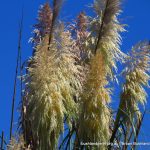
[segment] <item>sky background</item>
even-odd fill
[[[15,73],[17,50],[18,36],[19,26],[19,22],[21,15],[22,7],[24,7],[24,15],[22,49],[23,59],[25,60],[32,55],[32,48],[28,41],[31,36],[32,29],[32,25],[36,22],[37,13],[39,6],[45,2],[45,0],[4,0],[0,0],[0,69],[0,129],[0,133],[4,130],[6,140],[10,139],[9,138],[10,119],[11,113],[11,107],[13,91],[13,86]],[[129,51],[134,44],[141,40],[150,39],[150,0],[123,0],[123,6],[122,4],[123,12],[120,18],[121,22],[128,25],[126,28],[127,32],[122,34],[123,42],[121,47],[124,52]],[[76,17],[80,11],[84,10],[88,12],[92,11],[85,5],[92,3],[92,0],[65,0],[64,4],[62,8],[61,15],[60,19],[62,19],[66,21],[70,21]],[[143,126],[141,131],[140,142],[150,142],[150,134],[149,130],[150,122],[150,114],[147,114],[145,118]],[[112,105],[115,109],[117,106],[115,102],[119,100],[119,88],[118,86],[114,96],[113,97]],[[17,95],[17,100],[15,106],[16,109],[15,114],[15,118],[14,127],[17,126],[17,120],[19,112],[18,107],[19,99]],[[150,147],[145,146],[138,149],[146,150],[150,149]],[[150,110],[149,101],[146,108]]]

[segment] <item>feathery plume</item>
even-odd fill
[[[100,25],[99,29],[98,36],[95,41],[96,41],[96,45],[94,50],[95,54],[97,51],[101,51],[104,55],[104,60],[107,65],[106,66],[109,75],[113,77],[112,74],[112,68],[113,68],[117,69],[116,65],[116,61],[120,60],[122,61],[125,56],[125,55],[120,49],[121,39],[120,32],[123,32],[124,30],[123,25],[120,24],[118,20],[118,16],[121,12],[120,5],[120,0],[96,0],[94,6],[97,13],[100,18]],[[97,9],[98,7],[99,9],[99,10]]]
[[[59,136],[60,133],[63,132],[63,121],[66,115],[68,119],[67,119],[69,126],[70,124],[71,118],[74,118],[77,111],[77,105],[73,98],[74,94],[77,98],[82,87],[80,83],[80,71],[79,73],[80,66],[75,65],[74,57],[72,51],[71,53],[73,43],[69,32],[63,31],[60,35],[60,41],[55,40],[54,38],[50,46],[50,51],[48,51],[48,47],[47,42],[49,39],[48,34],[45,38],[40,45],[38,45],[34,56],[32,61],[34,62],[32,66],[27,70],[29,71],[27,87],[28,87],[28,96],[27,115],[26,113],[27,118],[31,123],[32,132],[34,139],[35,137],[34,143],[36,140],[36,148],[40,150],[41,149],[52,149],[52,150],[56,149]]]
[[[21,150],[22,149],[27,150],[31,150],[31,148],[30,147],[26,148],[25,146],[25,142],[22,136],[21,135],[17,141],[16,138],[12,137],[12,139],[11,139],[9,144],[7,146],[7,150]]]
[[[136,137],[135,129],[141,119],[141,113],[139,107],[140,104],[145,106],[147,95],[147,94],[144,88],[144,87],[149,86],[148,84],[150,77],[148,73],[149,72],[150,62],[150,47],[149,42],[145,41],[147,42],[139,42],[136,46],[132,48],[132,50],[130,54],[126,59],[126,66],[123,72],[123,74],[125,78],[125,82],[123,85],[123,90],[121,94],[121,98],[118,111],[116,117],[115,123],[114,125],[114,129],[110,142],[114,142],[113,141],[116,135],[121,122],[124,124],[127,129],[127,131],[132,127],[133,132]],[[128,133],[126,134],[125,140],[127,139]]]
[[[83,12],[81,12],[78,16],[76,22],[76,46],[77,46],[79,50],[78,49],[78,54],[80,61],[79,59],[79,63],[83,64],[84,62],[84,64],[88,62],[86,61],[90,58],[88,58],[88,53],[87,48],[88,50],[87,44],[88,46],[87,42],[88,43],[87,41],[89,33],[87,30],[88,28],[87,29],[88,23],[88,19],[85,13]]]
[[[134,47],[132,49],[131,53],[126,62],[126,66],[123,72],[123,74],[125,77],[126,81],[123,86],[123,91],[121,95],[120,111],[121,115],[124,119],[125,123],[127,120],[127,123],[130,118],[131,122],[134,117],[135,116],[140,117],[140,113],[141,115],[138,105],[140,104],[144,105],[146,103],[146,99],[147,95],[145,90],[144,89],[145,86],[149,86],[148,84],[150,77],[148,73],[149,72],[150,62],[150,46],[148,42],[140,42]]]
[[[81,107],[80,125],[79,132],[80,137],[82,142],[100,142],[104,143],[108,141],[110,136],[109,126],[111,117],[109,108],[107,106],[110,101],[110,92],[111,92],[109,88],[106,88],[108,82],[106,78],[106,71],[104,67],[103,67],[105,64],[104,60],[104,56],[99,52],[98,51],[96,55],[93,59],[92,58],[90,71],[87,82],[85,85],[85,89],[84,89],[81,101],[82,102]],[[104,145],[99,147],[100,150],[106,150],[106,145],[105,147]]]
[[[52,16],[53,14],[49,3],[47,1],[45,4],[41,6],[38,13],[37,24],[34,25],[35,30],[33,31],[34,33],[34,38],[32,38],[32,40],[35,47],[38,43],[40,43],[43,38],[46,34],[50,34],[50,30],[52,21]]]
[[[110,129],[111,117],[110,110],[107,105],[110,103],[111,99],[110,97],[111,91],[108,87],[109,84],[108,77],[113,79],[113,68],[117,69],[116,65],[116,61],[121,60],[126,56],[120,49],[121,39],[119,32],[125,31],[119,22],[117,18],[120,12],[120,0],[104,0],[100,2],[100,0],[96,0],[94,6],[101,9],[100,11],[96,10],[100,20],[96,19],[98,24],[100,25],[98,34],[97,38],[91,36],[91,38],[94,38],[96,45],[93,54],[94,54],[90,64],[90,69],[85,86],[83,94],[81,98],[81,112],[79,120],[80,121],[79,130],[80,137],[82,142],[94,142],[107,143],[109,140],[111,134]],[[103,150],[107,149],[107,145],[100,145],[97,149]],[[92,33],[95,33],[94,28]]]

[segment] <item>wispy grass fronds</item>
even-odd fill
[[[30,146],[29,145],[27,149],[26,146],[24,145],[26,145],[24,140],[23,137],[20,136],[18,140],[15,140],[17,139],[13,137],[10,142],[7,146],[7,150],[23,150],[21,149],[27,150],[31,150]]]
[[[80,99],[79,95],[82,91],[82,81],[84,76],[82,72],[83,72],[83,67],[76,63],[76,59],[77,55],[74,53],[74,49],[75,41],[71,38],[71,34],[70,32],[66,30],[67,31],[61,31],[60,34],[60,43],[58,43],[58,49],[56,57],[56,64],[60,67],[64,80],[62,80],[62,82],[64,85],[61,90],[65,92],[64,93],[62,92],[63,95],[68,92],[70,96],[71,97],[65,100],[73,99],[72,98],[72,96],[75,96],[77,101],[76,102]],[[68,105],[69,104],[66,100],[66,104]],[[68,87],[66,90],[65,86]],[[69,106],[68,109],[69,111]],[[71,112],[68,114],[69,115]],[[60,44],[61,42],[61,46]],[[67,108],[66,106],[65,108]],[[71,106],[70,108],[72,108]]]
[[[47,1],[45,4],[40,7],[38,14],[37,22],[34,26],[35,30],[34,31],[35,34],[33,39],[32,37],[33,43],[34,41],[35,46],[40,43],[42,39],[45,35],[50,33],[50,31],[52,20],[52,14],[53,16],[52,10],[49,3]]]
[[[123,74],[125,78],[125,82],[123,85],[123,89],[121,94],[121,98],[118,111],[116,117],[115,123],[114,126],[114,130],[110,141],[113,142],[114,139],[117,133],[118,129],[120,125],[121,124],[125,125],[126,131],[125,135],[124,136],[125,142],[127,142],[127,139],[132,139],[128,136],[131,129],[132,131],[131,136],[133,132],[136,139],[137,137],[135,130],[139,130],[138,127],[140,123],[141,125],[141,112],[139,106],[139,105],[143,105],[144,106],[146,102],[147,94],[144,88],[147,86],[148,87],[149,87],[148,83],[150,78],[149,74],[150,60],[150,47],[149,42],[140,42],[134,47],[133,47],[131,52],[129,56],[127,57],[126,62],[126,66],[123,72]]]
[[[120,7],[120,0],[95,0],[94,7],[98,16],[93,23],[96,25],[93,29],[93,33],[91,33],[91,41],[93,40],[95,44],[93,51],[93,57],[90,64],[90,69],[85,86],[83,94],[81,98],[81,109],[79,130],[79,134],[82,142],[94,142],[107,143],[109,140],[111,134],[110,133],[111,115],[108,106],[111,100],[110,96],[111,92],[110,88],[108,88],[109,84],[108,76],[112,80],[114,77],[113,72],[113,68],[117,70],[116,61],[122,61],[126,55],[120,50],[121,39],[120,32],[124,31],[123,27],[118,20],[118,16],[121,12]],[[107,145],[98,146],[98,149],[103,150],[107,149]],[[98,34],[94,34],[98,31]]]
[[[41,150],[45,149],[49,149],[53,150],[56,149],[59,136],[60,133],[63,132],[63,123],[65,115],[68,119],[68,125],[72,118],[74,118],[77,110],[77,105],[72,97],[74,96],[78,97],[80,91],[82,87],[80,83],[80,66],[75,65],[75,61],[74,56],[72,52],[72,47],[73,43],[69,32],[63,31],[60,35],[60,41],[53,39],[49,50],[47,49],[49,45],[47,44],[49,39],[48,34],[45,38],[42,43],[38,46],[34,56],[31,61],[35,63],[27,70],[29,71],[27,87],[28,87],[28,97],[27,114],[27,118],[30,119],[33,136],[35,139],[37,145],[37,149]]]
[[[80,59],[79,61],[80,63],[85,65],[85,63],[87,63],[89,59],[89,58],[88,54],[89,56],[88,45],[89,47],[88,42],[88,40],[87,40],[90,33],[89,34],[88,27],[88,16],[85,16],[87,15],[83,12],[81,12],[78,16],[76,22],[76,30],[75,28],[76,36],[76,46],[77,46],[79,50],[78,51],[78,55]]]
[[[88,71],[89,67],[89,51],[90,53],[89,48],[90,50],[89,45],[90,45],[88,41],[88,37],[90,33],[88,30],[88,17],[84,12],[80,12],[76,19],[73,23],[68,26],[69,30],[71,33],[71,37],[73,38],[74,42],[73,48],[72,50],[75,56],[76,64],[77,65],[81,65],[83,69],[82,72],[82,78],[80,78],[83,85],[83,82],[85,82],[86,78],[86,72]]]
[[[57,17],[58,17],[62,2],[62,0],[53,0],[53,11],[52,20],[50,28],[49,36],[48,45],[49,45],[48,50],[50,47],[51,41],[53,38],[53,33],[56,21],[57,21]]]
[[[121,97],[120,112],[122,116],[123,114],[124,121],[128,121],[129,119],[133,120],[134,116],[136,116],[140,117],[140,113],[139,106],[137,105],[142,104],[143,106],[146,102],[146,100],[147,94],[144,88],[147,86],[149,86],[148,84],[150,77],[148,73],[149,72],[150,62],[150,47],[148,42],[140,42],[134,47],[132,49],[131,53],[126,62],[126,67],[124,71],[123,70],[123,74],[125,77],[126,82],[125,83],[123,86],[123,91]]]
[[[85,84],[85,88],[83,92],[82,99],[80,121],[79,135],[80,137],[82,142],[99,142],[103,143],[108,142],[110,136],[110,132],[109,128],[110,122],[111,117],[109,107],[108,109],[108,104],[111,100],[110,95],[111,92],[109,88],[107,88],[108,82],[106,78],[106,71],[104,67],[105,66],[104,57],[101,52],[98,51],[95,57],[92,59],[91,63],[90,74],[89,72],[87,83]],[[102,150],[106,150],[106,145],[101,145],[98,149]]]
[[[120,0],[95,0],[94,7],[99,19],[97,25],[99,24],[97,37],[95,40],[96,45],[94,50],[95,54],[97,51],[101,51],[102,52],[104,56],[104,60],[106,64],[107,71],[111,77],[112,75],[112,68],[113,68],[117,69],[116,65],[116,61],[120,60],[122,61],[125,56],[125,55],[120,49],[121,39],[120,32],[122,32],[124,31],[123,24],[122,26],[118,20],[118,16],[121,12],[120,5]]]
[[[62,125],[64,115],[63,113],[64,109],[63,104],[61,100],[61,95],[57,91],[57,86],[54,80],[51,84],[51,80],[56,77],[49,76],[51,72],[49,70],[54,67],[54,63],[47,50],[47,43],[45,43],[49,40],[45,40],[44,42],[43,40],[43,45],[38,46],[34,57],[32,61],[33,63],[34,61],[34,67],[32,67],[28,69],[29,73],[29,78],[30,82],[28,84],[29,93],[28,97],[27,114],[27,118],[31,123],[31,128],[34,140],[34,142],[36,142],[36,148],[40,150],[45,149],[52,148],[50,149],[55,149],[55,148],[59,134],[63,129],[63,123]],[[35,148],[35,143],[34,145]]]

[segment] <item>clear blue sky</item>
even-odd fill
[[[4,130],[6,139],[9,139],[10,116],[11,112],[11,108],[13,89],[13,85],[15,73],[16,61],[17,52],[18,34],[18,25],[21,14],[22,6],[24,6],[24,23],[22,49],[24,60],[30,56],[32,52],[31,46],[28,42],[28,40],[31,36],[32,26],[35,22],[37,15],[38,7],[46,1],[44,0],[2,0],[0,2],[0,49],[1,53],[0,58],[0,114],[0,134],[2,130]],[[123,40],[122,51],[126,51],[130,50],[131,46],[137,43],[138,41],[146,39],[150,39],[150,0],[123,0],[123,12],[121,16],[121,21],[129,26],[125,28],[129,31],[123,34]],[[62,13],[61,15],[64,20],[70,21],[77,16],[78,12],[82,10],[90,11],[85,5],[92,3],[92,0],[65,0]],[[145,140],[150,142],[150,133],[148,127],[150,123],[150,118],[149,114],[147,114],[142,129],[143,134],[141,136],[141,140]],[[117,90],[115,98],[112,102],[118,101],[119,94],[119,90]],[[15,116],[15,120],[17,123],[17,110]],[[142,150],[150,149],[150,148],[144,147],[143,146]],[[17,109],[19,100],[17,100],[16,109]]]

